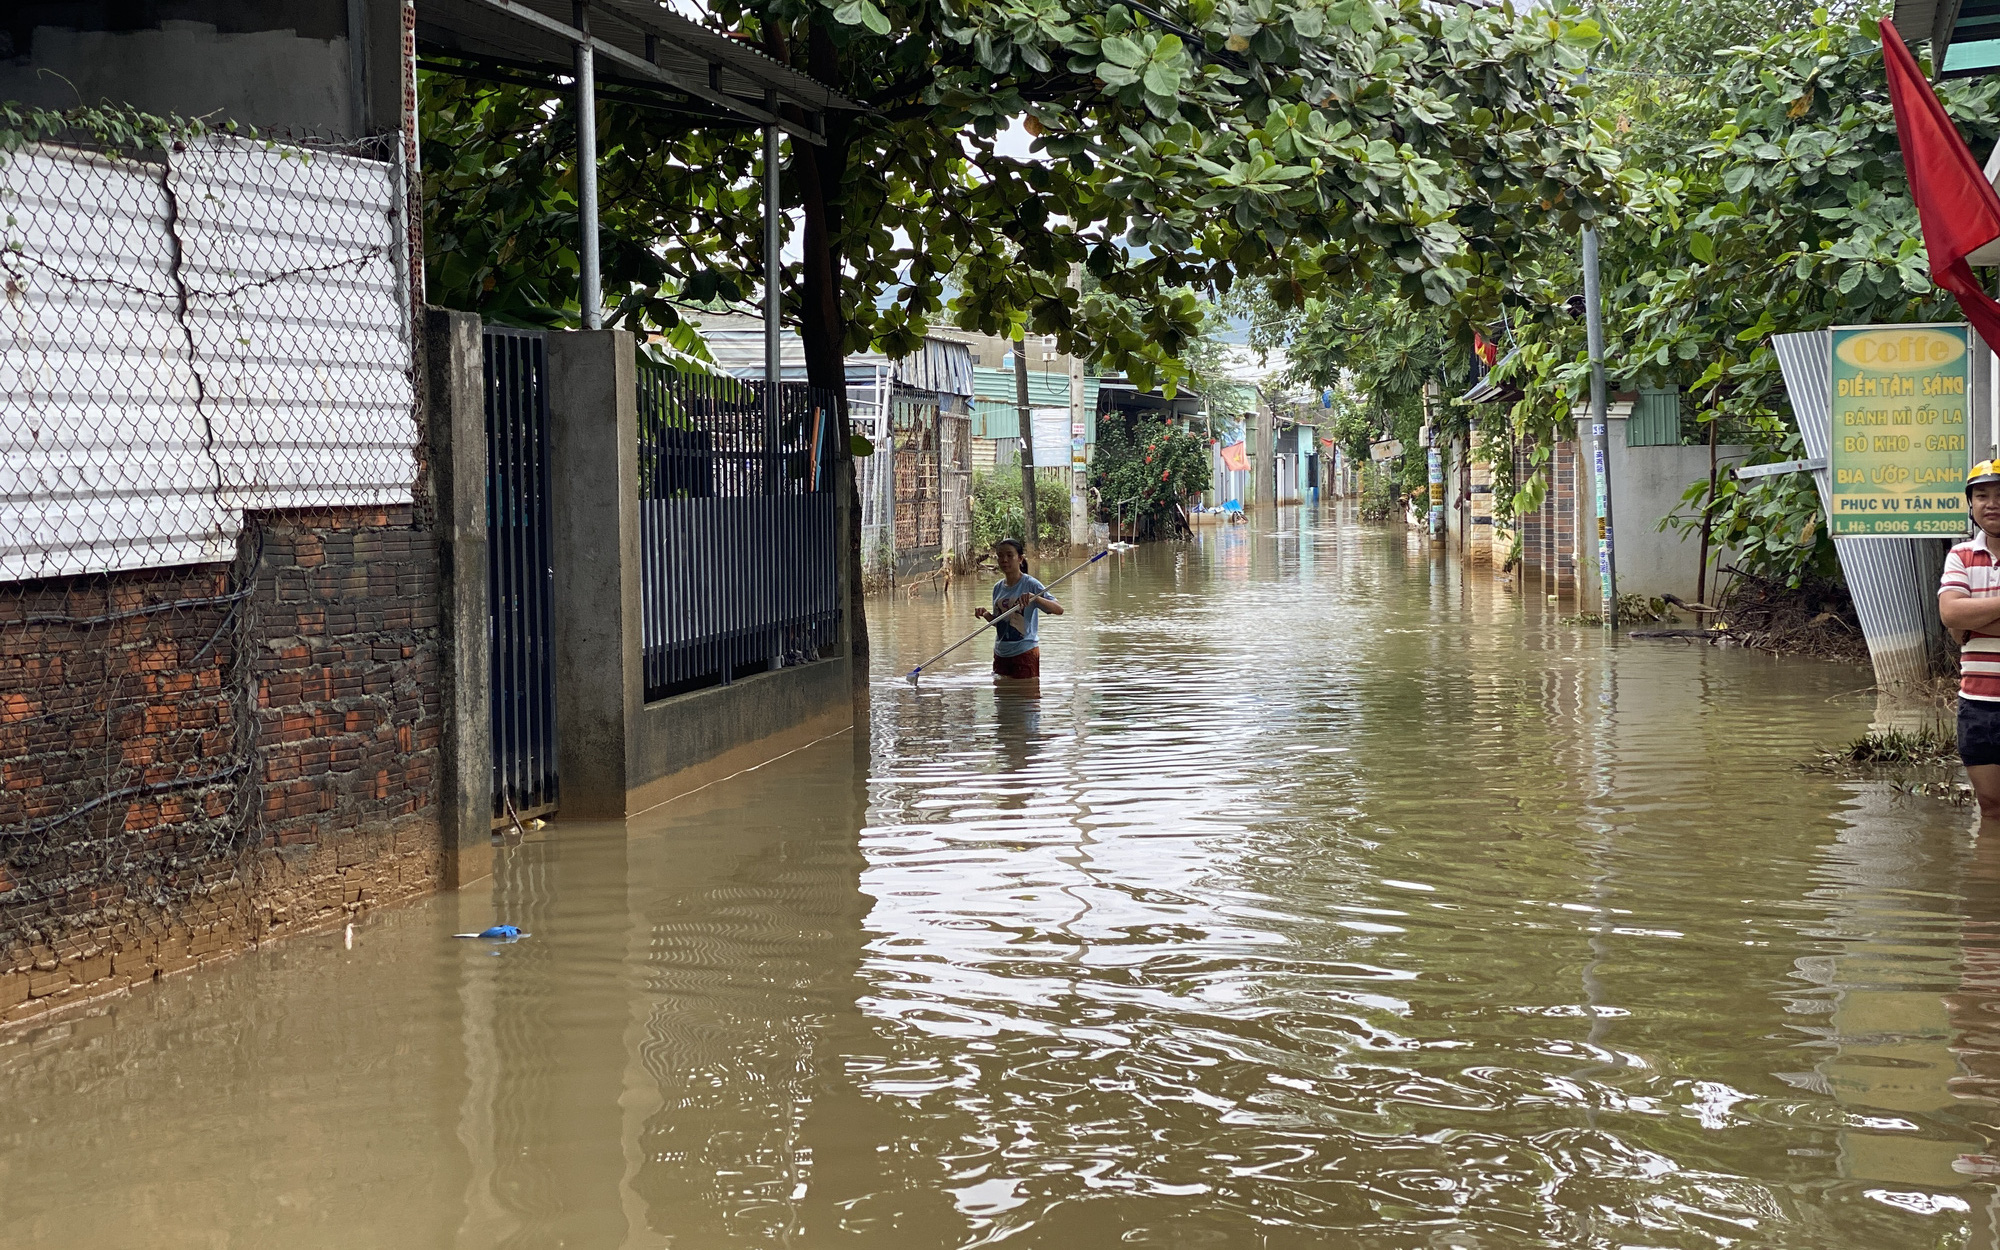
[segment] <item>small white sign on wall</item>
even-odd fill
[[[1060,466],[1064,461],[1063,449],[1069,444],[1071,437],[1070,409],[1066,406],[1058,408],[1031,408],[1034,460],[1037,467]]]

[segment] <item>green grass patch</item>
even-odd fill
[[[1832,762],[1854,765],[1912,765],[1950,767],[1958,764],[1955,734],[1944,726],[1934,726],[1918,731],[1894,729],[1864,734],[1838,749],[1821,753]]]

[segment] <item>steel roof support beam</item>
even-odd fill
[[[825,139],[820,132],[786,119],[777,113],[774,102],[768,108],[750,104],[718,89],[709,82],[681,77],[611,44],[592,37],[584,30],[562,23],[513,0],[471,0],[473,2],[574,45],[585,44],[610,67],[668,86],[677,91],[712,103],[765,126],[775,126],[807,142],[823,146]],[[719,81],[720,66],[713,62],[710,78]]]
[[[767,492],[778,492],[779,460],[776,453],[781,449],[780,408],[779,400],[783,377],[781,330],[782,294],[780,147],[780,131],[775,125],[764,128],[765,302],[765,445],[768,480]]]
[[[580,38],[574,45],[576,74],[574,99],[578,168],[579,246],[579,301],[582,323],[586,330],[602,329],[602,307],[597,171],[596,108],[594,48],[588,33],[589,11],[586,0],[574,0],[573,11]]]

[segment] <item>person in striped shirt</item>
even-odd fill
[[[1948,554],[1939,589],[1939,615],[1961,650],[1961,679],[1957,731],[1959,752],[1981,809],[1981,831],[2000,830],[2000,557],[2000,464],[1990,460],[1973,465],[1966,482],[1966,494],[1974,531],[1970,540],[1954,546]]]

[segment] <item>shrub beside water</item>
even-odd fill
[[[1001,539],[1010,537],[1026,539],[1020,470],[1015,466],[975,473],[971,500],[972,538],[976,557]],[[1066,541],[1068,536],[1071,499],[1067,485],[1055,474],[1038,474],[1036,480],[1036,502],[1040,520],[1040,533],[1043,538],[1060,537]]]
[[[1392,478],[1373,464],[1368,464],[1361,467],[1361,489],[1359,507],[1360,518],[1364,523],[1379,524],[1386,522],[1397,513],[1397,499]]]

